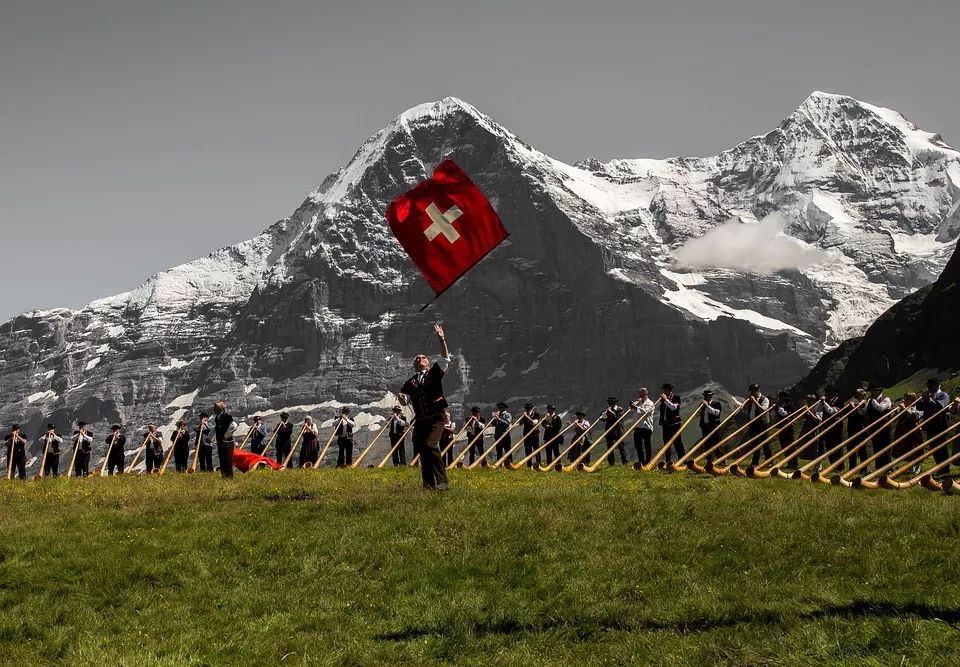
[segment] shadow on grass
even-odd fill
[[[680,622],[661,622],[650,620],[627,621],[623,619],[586,619],[554,620],[542,622],[522,622],[512,618],[477,623],[467,629],[474,635],[507,635],[561,630],[570,632],[578,639],[588,639],[598,632],[619,631],[673,632],[680,634],[693,634],[742,625],[785,625],[792,622],[833,618],[857,619],[878,618],[892,619],[910,617],[942,622],[960,633],[960,608],[940,608],[925,604],[907,603],[901,604],[860,600],[841,605],[834,605],[800,614],[787,614],[771,611],[716,618],[696,617]],[[404,642],[430,636],[442,637],[458,634],[450,628],[436,627],[412,627],[375,636],[378,641]]]

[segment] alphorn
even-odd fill
[[[115,444],[119,436],[114,435],[111,440],[106,452],[102,465],[99,471],[94,471],[94,474],[100,476],[104,476],[106,472],[109,461],[110,455]]]
[[[286,469],[290,462],[296,450],[299,445],[306,430],[307,426],[307,422],[305,421],[299,433],[292,446],[290,451],[285,459],[282,463],[284,469]],[[318,465],[320,460],[318,457]]]
[[[261,453],[262,456],[266,456],[267,452],[269,448],[274,442],[276,438],[281,426],[283,422],[278,422],[272,433],[265,446]]]
[[[78,431],[74,445],[75,444],[66,476],[68,478],[73,476],[75,461],[76,457],[82,446],[83,438],[83,434]]]
[[[911,434],[907,433],[893,440],[889,443],[847,472],[833,475],[830,479],[830,484],[850,487],[854,476],[860,471],[864,469],[872,463],[892,450],[892,448],[907,438]],[[898,418],[908,409],[907,406],[898,406],[892,409],[888,412],[895,413],[888,422],[887,429],[895,421],[894,417]],[[918,426],[925,424],[926,420],[919,425]],[[937,415],[933,415],[930,419],[934,418]]]
[[[729,473],[739,476],[746,476],[746,472],[739,465],[748,458],[761,451],[762,447],[772,441],[788,429],[794,429],[796,423],[810,411],[810,406],[806,406],[794,411],[776,422],[771,433],[724,468],[719,468],[713,465],[708,465],[707,469],[711,474],[720,475]]]
[[[828,424],[819,427],[796,441],[791,449],[781,449],[757,467],[750,466],[747,470],[747,476],[754,478],[767,478],[773,476],[781,476],[785,478],[792,478],[792,474],[787,474],[783,469],[790,463],[799,457],[810,443],[830,432],[840,425],[842,434],[842,427],[846,418],[856,407],[848,404],[827,418]],[[812,464],[823,459],[823,453],[813,459]]]
[[[716,443],[706,451],[687,461],[686,465],[687,469],[700,474],[706,473],[706,467],[698,462],[702,460],[707,459],[710,455],[719,450],[730,441],[749,428],[755,422],[765,417],[772,410],[776,408],[775,407],[769,407],[752,418]]]
[[[920,472],[912,478],[904,482],[898,482],[894,480],[890,480],[881,485],[885,488],[896,490],[906,489],[919,484],[930,490],[944,490],[943,484],[934,477],[936,473],[960,461],[960,451],[956,451],[954,455],[950,456],[944,460],[928,469]],[[943,444],[949,444],[960,439],[960,432],[945,440]],[[950,487],[949,491],[954,491],[953,487],[954,483],[951,481]]]
[[[676,472],[681,472],[688,469],[686,463],[703,445],[706,439],[701,437],[692,447],[685,452],[686,453],[666,469]],[[711,433],[720,433],[730,421],[740,413],[744,404],[739,402],[734,399],[734,401],[737,405],[737,409],[733,411],[716,426]]]
[[[386,454],[381,461],[377,464],[376,468],[383,468],[399,446],[404,443],[407,435],[413,427],[416,418],[413,418],[408,425],[397,442]]]
[[[344,418],[340,416],[333,425],[333,426],[330,436],[326,442],[324,447],[318,455],[317,462],[309,465],[305,464],[304,468],[320,468],[321,464],[335,437]],[[289,455],[286,460],[289,460]]]
[[[466,466],[467,469],[473,469],[479,466],[487,467],[487,457],[505,437],[507,437],[514,428],[519,425],[522,418],[521,414],[498,439],[496,437],[493,443],[482,455],[477,461]]]
[[[187,471],[189,473],[195,473],[197,468],[199,456],[199,449],[202,439],[204,427],[201,423],[198,427],[198,434],[197,439],[195,445],[195,451],[194,458],[192,464]]]
[[[538,431],[539,427],[546,418],[546,416],[544,416],[534,424],[533,428],[522,436],[512,447],[490,466],[493,469],[499,468],[520,446],[529,436]]]
[[[350,469],[356,469],[361,464],[363,460],[378,440],[386,431],[392,423],[396,416],[391,415],[384,425],[361,453],[357,459],[351,464]]]
[[[605,411],[604,409],[595,419],[584,433],[574,437],[569,445],[552,461],[535,469],[539,472],[561,471],[563,467],[562,462],[563,458],[568,455],[572,450],[588,436],[590,432],[602,423],[601,420]]]
[[[844,455],[821,471],[815,471],[808,476],[803,474],[819,461],[815,460],[794,473],[792,477],[827,484],[832,482],[832,478],[828,475],[843,465],[856,454],[866,447],[879,432],[890,427],[894,420],[900,417],[901,405],[890,409],[887,414],[871,423],[866,425],[855,434],[849,437],[818,458],[821,461],[832,453],[839,451],[846,445],[852,442],[857,441]],[[909,409],[916,401],[908,406],[904,406],[903,409]],[[858,471],[860,467],[853,469]]]
[[[630,414],[630,410],[624,410],[620,417],[610,426],[584,451],[571,463],[566,466],[562,466],[561,471],[567,473],[582,469],[584,467],[584,462],[590,454],[606,437],[612,431]],[[601,420],[607,412],[606,408],[596,419],[595,424],[599,424]]]
[[[243,440],[237,449],[243,450],[250,439],[254,430],[253,428],[248,427],[248,430]]]
[[[34,481],[38,480],[43,478],[45,473],[45,462],[47,458],[47,454],[49,449],[50,443],[52,439],[48,433],[45,442],[44,449],[42,454],[40,468],[37,474],[33,478]]]
[[[163,464],[161,468],[154,473],[161,475],[165,474],[174,451],[175,445],[180,436],[186,431],[182,428],[178,428],[173,437],[168,451],[164,458]]]
[[[613,443],[598,459],[594,464],[579,468],[588,473],[596,472],[605,461],[619,448],[629,435],[640,423],[648,418],[652,414],[660,400],[660,399],[643,413],[625,430],[624,434]]]
[[[8,463],[7,480],[12,480],[13,462],[15,452],[17,443],[20,439],[24,442],[25,452],[26,448],[27,440],[16,434],[12,434],[11,442],[8,454]]]
[[[563,437],[564,434],[575,426],[575,421],[574,420],[554,436],[547,440],[532,452],[521,459],[517,462],[513,463],[509,462],[503,464],[503,467],[510,470],[519,470],[526,466],[526,464],[550,445],[556,440]]]
[[[139,448],[135,451],[134,456],[131,462],[127,467],[125,471],[127,474],[131,473],[138,460],[140,455],[146,447],[147,442],[152,435],[148,432],[145,437],[143,442]]]
[[[497,417],[491,417],[484,425],[477,435],[475,435],[472,439],[468,439],[468,442],[466,446],[461,452],[445,469],[451,469],[462,466],[462,461],[468,454],[479,438],[482,439],[484,433],[490,426]]]
[[[753,436],[749,436],[742,442],[727,452],[721,455],[714,461],[708,464],[707,469],[709,473],[709,466],[715,466],[739,456],[743,450],[748,449],[753,453],[752,446],[760,439],[764,445],[768,441],[767,437],[771,432],[777,430],[783,420],[784,419],[771,421],[763,430]],[[784,418],[787,419],[795,414],[796,410]],[[774,406],[768,410],[773,411],[778,408]]]
[[[943,437],[940,443],[930,447],[928,441],[923,441],[912,449],[872,472],[861,477],[857,477],[852,480],[853,488],[864,488],[873,489],[880,488],[880,478],[889,482],[915,465],[919,466],[928,458],[949,444],[949,440],[946,436],[951,431],[960,427],[960,422],[956,422],[934,437],[938,438]],[[921,430],[918,424],[896,441],[897,442],[913,434],[915,429]],[[886,473],[904,461],[909,462],[889,474]],[[914,459],[917,455],[921,455]]]

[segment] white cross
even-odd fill
[[[453,206],[445,212],[441,212],[434,202],[426,206],[426,212],[433,223],[423,231],[429,242],[433,240],[442,233],[451,244],[460,238],[459,232],[453,227],[452,223],[464,214],[457,206]]]

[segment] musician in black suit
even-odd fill
[[[389,429],[389,436],[392,454],[392,462],[393,466],[406,465],[405,441],[405,435],[409,424],[404,416],[402,406],[397,405],[393,408],[393,412]]]
[[[115,424],[111,428],[111,434],[106,437],[105,442],[107,446],[106,455],[108,475],[118,474],[122,474],[124,470],[126,436],[122,434],[122,430],[120,425]]]
[[[287,458],[291,451],[292,441],[293,425],[289,420],[289,415],[285,412],[280,412],[280,422],[276,425],[276,432],[275,442],[276,450],[276,461],[282,464]],[[287,467],[293,467],[291,462]]]
[[[699,418],[699,424],[701,432],[701,439],[702,443],[699,451],[706,452],[719,442],[720,434],[717,429],[721,420],[722,404],[718,401],[713,399],[714,392],[708,389],[703,391],[703,396]],[[707,462],[713,462],[714,453],[707,454]]]
[[[607,407],[604,413],[605,428],[606,434],[605,439],[606,443],[606,447],[608,451],[624,436],[624,430],[623,421],[624,409],[618,405],[618,399],[610,396],[607,400]],[[622,442],[616,446],[620,456],[622,464],[626,464],[627,460]],[[609,455],[607,460],[610,466],[615,465],[615,461],[616,453]]]
[[[189,450],[191,442],[191,436],[187,429],[185,420],[179,420],[176,425],[176,430],[172,433],[170,437],[173,448],[173,455],[176,472],[185,472],[188,467]]]
[[[675,450],[678,458],[684,457],[685,449],[682,440],[682,434],[678,435],[682,424],[680,412],[681,397],[675,393],[673,385],[665,382],[662,387],[661,401],[659,408],[659,417],[658,422],[662,429],[662,436],[665,445],[676,435],[671,448],[665,452],[665,461],[668,466],[674,461],[673,452]]]
[[[350,408],[344,405],[341,409],[338,423],[336,427],[336,436],[338,448],[337,468],[342,468],[352,465],[353,459],[354,435],[355,421],[350,418]]]
[[[27,439],[21,435],[19,424],[11,424],[10,433],[5,437],[5,442],[7,449],[7,462],[8,466],[7,475],[11,477],[15,475],[22,480],[26,480],[26,449]]]
[[[214,405],[214,432],[217,448],[221,476],[225,478],[233,478],[233,463],[235,446],[234,437],[237,424],[226,410],[226,403],[218,400]]]

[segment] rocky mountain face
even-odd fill
[[[955,252],[936,282],[909,295],[889,309],[869,327],[863,336],[852,338],[826,354],[808,375],[796,386],[799,393],[815,392],[831,382],[845,395],[851,393],[865,381],[875,381],[887,386],[893,386],[923,371],[927,374],[960,371],[960,347],[957,343],[957,332],[952,323],[960,309],[960,253]],[[920,378],[918,384],[922,385],[925,378]]]
[[[289,216],[255,238],[158,274],[134,290],[72,310],[33,311],[0,326],[0,417],[27,424],[32,435],[51,417],[64,431],[78,417],[103,428],[109,422],[170,424],[224,397],[236,416],[292,410],[325,418],[341,403],[357,405],[371,427],[382,419],[416,352],[436,350],[430,322],[443,321],[456,358],[446,385],[455,405],[554,401],[563,407],[596,405],[612,393],[626,399],[641,384],[670,380],[681,389],[711,383],[736,389],[755,379],[772,388],[797,381],[825,350],[864,328],[895,301],[937,278],[960,233],[960,154],[894,112],[841,96],[815,92],[777,128],[710,158],[590,160],[571,167],[537,151],[470,105],[451,97],[406,111],[362,145],[348,166],[329,177]],[[383,216],[387,204],[450,157],[486,192],[512,236],[423,314],[418,309],[433,296],[391,235]],[[772,211],[785,217],[793,242],[825,251],[826,262],[762,275],[734,268],[689,270],[675,263],[673,251],[733,217],[751,225]]]

